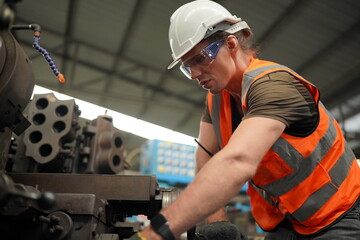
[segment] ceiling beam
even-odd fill
[[[257,41],[261,46],[262,51],[266,48],[268,44],[274,36],[275,37],[281,30],[285,29],[284,25],[288,25],[291,21],[293,19],[298,16],[300,11],[305,10],[305,8],[310,0],[295,0],[291,5],[285,9],[284,10],[282,14],[270,25],[267,29],[257,40]]]
[[[355,77],[349,81],[347,81],[347,84],[340,87],[334,87],[334,90],[331,92],[322,97],[322,100],[327,107],[329,109],[333,108],[340,104],[345,102],[356,95],[360,94],[360,76]],[[342,79],[338,80],[341,81]]]
[[[68,3],[68,8],[66,21],[66,25],[65,32],[63,36],[64,37],[63,50],[62,58],[61,69],[64,75],[66,75],[67,71],[67,65],[68,67],[67,60],[67,56],[70,56],[69,51],[71,42],[73,37],[75,22],[75,17],[77,14],[78,4],[78,0],[69,0]]]
[[[170,73],[171,70],[166,70],[168,71],[164,71],[162,75],[160,77],[157,83],[157,85],[161,86],[167,78]],[[150,105],[150,102],[146,102],[148,103],[144,103],[141,110],[139,112],[139,116],[140,118],[144,116],[148,110]],[[152,91],[148,97],[146,99],[150,101],[154,100],[156,96],[157,91]]]
[[[70,79],[69,84],[71,86],[73,85],[74,81],[73,81],[75,78],[77,61],[78,61],[79,49],[80,48],[79,43],[78,45],[76,42],[74,51],[72,55],[72,59],[71,59],[72,61],[71,70],[70,74],[66,75],[70,77],[67,78]]]
[[[305,71],[309,67],[318,61],[323,61],[323,56],[327,54],[333,50],[339,49],[339,46],[344,45],[346,45],[346,42],[352,40],[351,36],[352,36],[360,31],[360,20],[348,28],[345,32],[341,33],[328,44],[323,48],[318,51],[317,53],[312,55],[310,59],[306,60],[306,62],[295,70],[300,74]]]
[[[121,40],[113,62],[108,75],[102,92],[104,93],[108,93],[114,80],[113,77],[117,70],[118,65],[123,54],[124,55],[125,50],[130,43],[133,37],[136,27],[140,25],[138,23],[141,18],[139,17],[145,9],[145,5],[146,1],[142,0],[137,0],[133,9],[129,20],[125,31],[124,32],[124,38],[122,39]],[[106,94],[104,94],[101,99],[103,103],[106,99]]]

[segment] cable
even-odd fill
[[[209,151],[203,146],[202,146],[198,140],[196,139],[193,140],[211,157],[215,156],[214,155],[214,154]]]

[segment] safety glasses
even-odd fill
[[[224,41],[225,40],[221,40],[221,41],[214,42],[210,44],[200,51],[200,53],[189,59],[184,62],[180,65],[180,69],[183,73],[186,76],[190,79],[192,79],[191,76],[191,69],[197,67],[201,66],[204,67],[208,67],[215,59]]]

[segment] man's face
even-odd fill
[[[214,94],[220,93],[228,84],[232,76],[231,59],[230,53],[226,45],[226,41],[220,45],[216,57],[210,62],[206,58],[204,61],[204,56],[200,55],[204,52],[204,48],[208,47],[210,43],[208,42],[203,42],[198,44],[194,48],[181,58],[183,64],[189,68],[191,75],[191,79],[196,79],[201,86],[205,89],[209,91]]]

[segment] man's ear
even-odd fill
[[[238,40],[234,35],[230,35],[226,40],[226,45],[230,51],[232,55],[235,54],[238,48]]]

